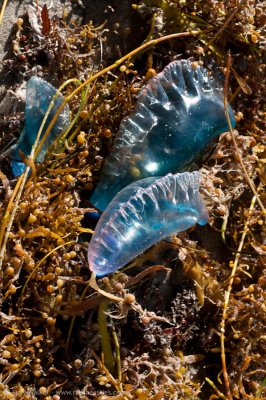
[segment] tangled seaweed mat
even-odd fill
[[[66,134],[67,142],[57,151],[50,153],[24,188],[8,236],[5,227],[16,202],[14,189],[16,184],[11,175],[8,156],[1,158],[1,260],[2,264],[1,325],[1,399],[86,399],[96,398],[119,399],[204,399],[208,398],[261,399],[265,397],[265,311],[264,307],[266,279],[263,258],[265,254],[263,225],[264,216],[243,174],[239,154],[242,158],[250,178],[264,203],[263,158],[266,152],[262,142],[263,128],[262,96],[264,81],[263,47],[265,40],[262,31],[265,12],[263,3],[236,5],[236,1],[218,2],[163,2],[147,0],[129,12],[129,19],[138,18],[140,35],[138,45],[145,39],[202,28],[207,33],[171,39],[132,56],[131,60],[94,81],[69,101],[74,123]],[[238,120],[237,131],[223,135],[214,150],[198,163],[204,180],[202,192],[210,215],[210,225],[180,234],[169,242],[163,242],[137,260],[125,272],[98,281],[99,288],[87,287],[90,276],[86,260],[87,242],[95,224],[84,212],[91,212],[86,200],[99,179],[102,162],[108,153],[122,118],[129,114],[136,101],[136,95],[148,78],[181,54],[209,67],[214,59],[217,66],[225,67],[229,48],[233,61],[229,84],[231,91],[228,96]],[[59,86],[68,79],[84,80],[98,71],[99,59],[109,65],[117,57],[115,47],[105,45],[104,36],[121,34],[120,52],[124,54],[122,44],[134,36],[134,32],[119,32],[119,26],[95,28],[91,23],[81,26],[59,18],[38,37],[25,17],[22,25],[14,29],[14,39],[19,46],[4,62],[6,69],[16,77],[16,84],[11,88],[14,93],[37,65],[41,65],[43,78]],[[16,96],[11,94],[14,106],[12,113],[0,120],[1,155],[18,135],[23,117],[16,110]],[[64,95],[68,96],[78,86],[76,80],[64,87]],[[224,320],[225,341],[221,341],[221,324]],[[232,289],[228,292],[229,281],[234,270]],[[224,319],[226,293],[230,294]],[[108,292],[113,299],[106,297],[102,291]],[[237,155],[233,137],[239,150]]]

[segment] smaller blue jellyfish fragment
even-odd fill
[[[56,88],[44,80],[38,77],[31,77],[27,83],[26,92],[25,124],[20,136],[17,146],[11,156],[12,160],[11,164],[13,175],[17,176],[21,175],[26,168],[20,157],[19,150],[27,156],[29,156],[44,117],[51,101],[57,90]],[[66,105],[61,112],[45,143],[43,145],[36,159],[37,162],[42,162],[49,147],[56,138],[70,123],[70,114],[68,105]],[[46,121],[42,134],[44,133],[59,107],[64,102],[64,98],[60,93],[54,103],[54,105]]]
[[[181,60],[172,62],[160,73],[149,81],[140,93],[135,109],[132,114],[122,120],[118,133],[115,139],[112,151],[105,161],[101,178],[90,200],[95,207],[103,211],[118,191],[134,181],[151,176],[163,176],[169,173],[175,173],[182,170],[197,159],[218,136],[229,129],[225,116],[223,100],[223,85],[210,74],[205,67],[198,66],[195,70],[189,60]],[[232,126],[235,127],[235,119],[230,104],[228,108]]]
[[[117,194],[102,215],[97,225],[88,249],[88,258],[90,269],[100,276],[113,272],[124,266],[150,247],[168,236],[185,230],[197,223],[204,226],[208,221],[208,213],[199,192],[200,172],[173,174],[169,174],[164,177],[152,177],[143,179],[131,184]]]

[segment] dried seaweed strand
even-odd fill
[[[205,379],[214,390],[219,397],[224,400],[227,400],[223,393],[222,394],[219,390],[211,380],[207,377],[205,377]]]
[[[3,217],[2,223],[0,231],[0,243],[1,245],[4,236],[5,228],[6,225],[8,221],[9,215],[10,217],[10,212],[12,208],[13,202],[17,193],[19,186],[21,179],[22,181],[22,176],[21,176],[18,181],[16,186],[13,191],[10,199],[6,209],[5,213]]]
[[[224,103],[225,113],[229,128],[233,144],[235,149],[235,153],[237,161],[239,161],[244,173],[244,175],[249,186],[257,200],[260,207],[264,215],[266,215],[266,210],[260,198],[252,181],[249,176],[241,155],[238,148],[234,134],[228,111],[228,107],[227,98],[226,94],[228,90],[229,77],[232,61],[230,53],[228,54],[227,63],[227,67],[225,79],[224,92]]]
[[[3,4],[1,8],[0,17],[0,26],[1,26],[3,19],[4,15],[8,0],[4,0]]]
[[[170,273],[171,269],[166,267],[162,265],[155,265],[148,268],[147,268],[138,274],[134,277],[130,278],[126,285],[127,287],[133,285],[134,285],[144,278],[145,276],[158,270],[163,270]]]
[[[110,301],[106,300],[102,302],[101,303],[98,310],[98,321],[99,331],[101,339],[101,346],[104,358],[104,364],[108,370],[113,372],[114,370],[115,362],[112,350],[109,333],[107,327],[107,316],[106,312],[108,308],[109,302]]]
[[[224,300],[224,304],[222,318],[220,329],[221,335],[220,334],[221,350],[221,357],[223,372],[224,379],[227,392],[228,399],[230,400],[232,399],[232,395],[230,390],[229,379],[227,371],[226,363],[225,348],[225,324],[227,317],[227,309],[229,304],[230,296],[234,279],[241,253],[244,243],[246,235],[248,231],[248,227],[249,221],[248,216],[245,222],[244,228],[238,248],[238,250],[235,256],[233,267],[231,273],[229,280],[228,288],[225,294]],[[254,195],[251,202],[249,209],[249,213],[250,215],[254,207],[257,199],[255,195]]]
[[[233,19],[239,10],[243,2],[242,0],[239,4],[228,18],[222,26],[218,31],[206,45],[205,48],[205,50],[211,46],[214,43],[218,36],[222,35],[221,34]]]
[[[12,225],[16,210],[18,203],[14,205],[13,203],[19,190],[19,188],[24,187],[22,182],[26,183],[26,177],[24,182],[24,174],[22,174],[18,180],[18,181],[13,191],[7,207],[3,218],[1,227],[0,232],[0,244],[1,248],[0,255],[0,272],[1,270],[2,264],[4,257],[6,244]],[[29,170],[29,166],[25,169]],[[5,234],[5,229],[7,226],[6,232]],[[20,197],[22,193],[23,192],[21,192]]]
[[[121,297],[116,296],[101,289],[98,285],[96,281],[96,276],[94,272],[93,271],[88,285],[100,294],[109,299],[116,302],[124,302],[124,299]]]
[[[117,335],[115,329],[114,325],[113,327],[113,331],[112,331],[114,343],[115,345],[116,355],[117,373],[118,381],[121,387],[122,378],[121,361],[120,350],[120,346]]]

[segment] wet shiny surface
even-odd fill
[[[31,77],[27,84],[26,93],[25,125],[21,133],[17,147],[12,156],[12,171],[14,176],[18,176],[22,174],[25,169],[25,165],[21,160],[19,153],[20,150],[27,156],[29,156],[33,145],[46,112],[53,97],[56,93],[57,89],[43,79],[36,77]],[[43,161],[47,150],[57,136],[69,125],[70,121],[69,107],[66,105],[60,114],[46,141],[43,145],[36,159],[37,163]],[[48,117],[43,130],[43,134],[51,121],[57,110],[64,100],[63,96],[59,94],[54,103],[54,105]]]
[[[228,125],[225,117],[223,101],[223,86],[210,75],[206,69],[202,67],[192,68],[189,60],[173,61],[160,73],[155,77],[151,79],[141,92],[134,112],[122,121],[110,155],[106,159],[103,169],[101,179],[90,200],[94,206],[103,211],[118,191],[135,181],[150,176],[162,176],[170,172],[174,173],[183,169],[197,159],[211,142],[223,132],[228,131]],[[234,127],[235,121],[231,107],[229,105],[229,112],[232,124]]]
[[[173,175],[169,174],[162,178],[154,177],[147,178],[131,184],[117,194],[100,218],[89,246],[88,253],[88,258],[90,269],[100,276],[117,270],[125,265],[151,246],[168,236],[185,230],[197,223],[203,225],[208,222],[208,214],[203,202],[199,193],[200,177],[199,172],[187,173]]]

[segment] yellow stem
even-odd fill
[[[115,362],[113,355],[112,350],[109,333],[107,327],[107,317],[106,312],[108,308],[109,301],[104,300],[99,306],[98,313],[98,323],[101,342],[101,346],[104,357],[104,364],[108,370],[112,372],[113,374]]]
[[[3,19],[4,15],[8,0],[4,0],[1,10],[0,15],[0,26],[1,26]]]

